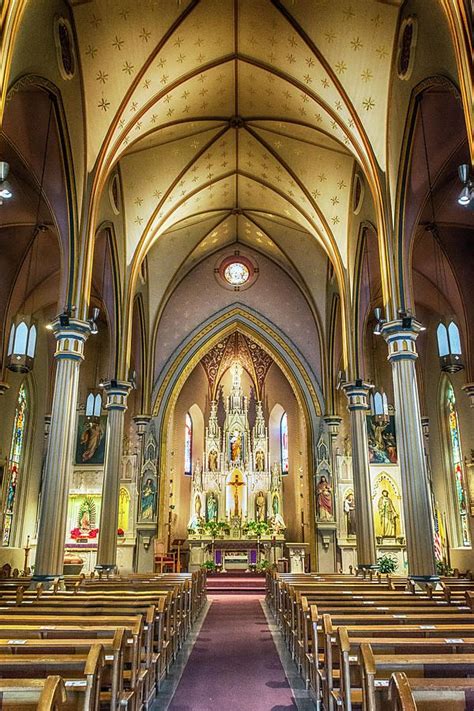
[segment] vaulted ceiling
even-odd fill
[[[292,266],[292,253],[302,233],[308,236],[306,250],[316,240],[332,258],[348,264],[347,236],[352,179],[357,162],[367,171],[385,167],[387,97],[399,2],[380,0],[335,3],[330,0],[205,0],[188,2],[171,0],[135,3],[119,0],[111,6],[107,0],[77,1],[73,5],[80,52],[86,102],[89,169],[101,174],[104,180],[119,162],[127,240],[127,264],[141,261],[151,246],[172,235],[175,248],[191,261],[239,238]]]

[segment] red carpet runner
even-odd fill
[[[169,711],[296,711],[296,705],[260,603],[264,596],[242,594],[210,595],[211,605],[175,693],[169,706]]]

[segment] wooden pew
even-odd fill
[[[104,651],[104,668],[102,673],[100,699],[101,705],[106,705],[113,711],[121,707],[123,709],[130,705],[130,699],[123,689],[123,683],[124,661],[126,654],[127,637],[125,628],[118,628],[109,639],[102,637],[100,641]],[[13,655],[18,654],[25,656],[29,654],[38,655],[59,654],[72,656],[78,654],[87,654],[97,642],[97,638],[65,639],[30,639],[24,636],[23,638],[0,638],[0,655],[5,655],[9,653]]]
[[[54,675],[63,677],[67,696],[67,704],[68,708],[80,711],[98,711],[100,704],[99,698],[102,672],[104,664],[104,652],[101,644],[94,644],[87,654],[64,655],[60,654],[0,654],[0,678],[5,679],[30,678],[46,677]]]
[[[470,679],[459,679],[455,678],[447,679],[431,679],[409,678],[402,672],[395,672],[390,679],[388,694],[389,706],[390,711],[470,711],[472,707],[472,697],[474,693],[474,681]]]
[[[59,676],[52,676],[42,679],[0,679],[0,695],[2,711],[58,711],[66,706],[67,695],[63,679]]]
[[[362,671],[364,706],[365,711],[380,711],[387,708],[389,683],[391,674],[398,671],[402,671],[408,676],[414,676],[423,677],[436,675],[443,679],[451,677],[467,677],[473,673],[474,654],[445,653],[441,655],[429,654],[401,654],[390,655],[374,654],[370,644],[361,644],[359,652],[359,661]]]
[[[463,653],[474,653],[474,627],[469,630],[471,637],[464,634],[464,638],[459,637],[459,632],[450,629],[448,634],[440,636],[421,637],[406,633],[403,628],[392,630],[392,635],[386,637],[374,636],[369,639],[365,636],[351,635],[345,627],[340,626],[337,631],[339,672],[339,689],[333,688],[322,695],[326,698],[328,693],[332,695],[337,707],[341,707],[348,711],[361,705],[363,682],[358,657],[360,646],[369,642],[373,651],[379,654],[412,654],[416,652],[435,655]]]

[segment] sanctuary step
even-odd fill
[[[231,573],[207,574],[207,592],[211,594],[233,594],[237,593],[242,594],[265,594],[265,575],[251,573],[247,574],[229,572]]]

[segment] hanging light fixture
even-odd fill
[[[2,201],[10,199],[13,197],[13,191],[12,187],[10,183],[7,179],[9,172],[9,164],[5,161],[0,161],[0,205],[4,203]]]
[[[458,197],[458,203],[463,206],[469,206],[474,199],[474,181],[470,178],[469,165],[467,164],[463,164],[459,166],[458,171],[459,178],[463,186],[463,187]]]
[[[24,314],[18,313],[12,320],[8,343],[6,367],[13,372],[27,373],[32,370],[36,351],[37,333],[37,324],[32,314]],[[41,224],[39,220],[43,190],[52,113],[52,98],[50,104],[41,175],[35,223],[28,251],[29,255],[28,269],[26,275],[23,302],[23,307],[26,307],[27,291],[30,285],[30,280],[33,255],[38,234],[47,230],[46,226]],[[3,180],[4,170],[2,166],[6,165],[8,175],[8,164],[0,162],[0,198],[2,194],[2,188],[5,184],[5,180]],[[38,255],[38,248],[36,244],[35,265],[35,274]]]

